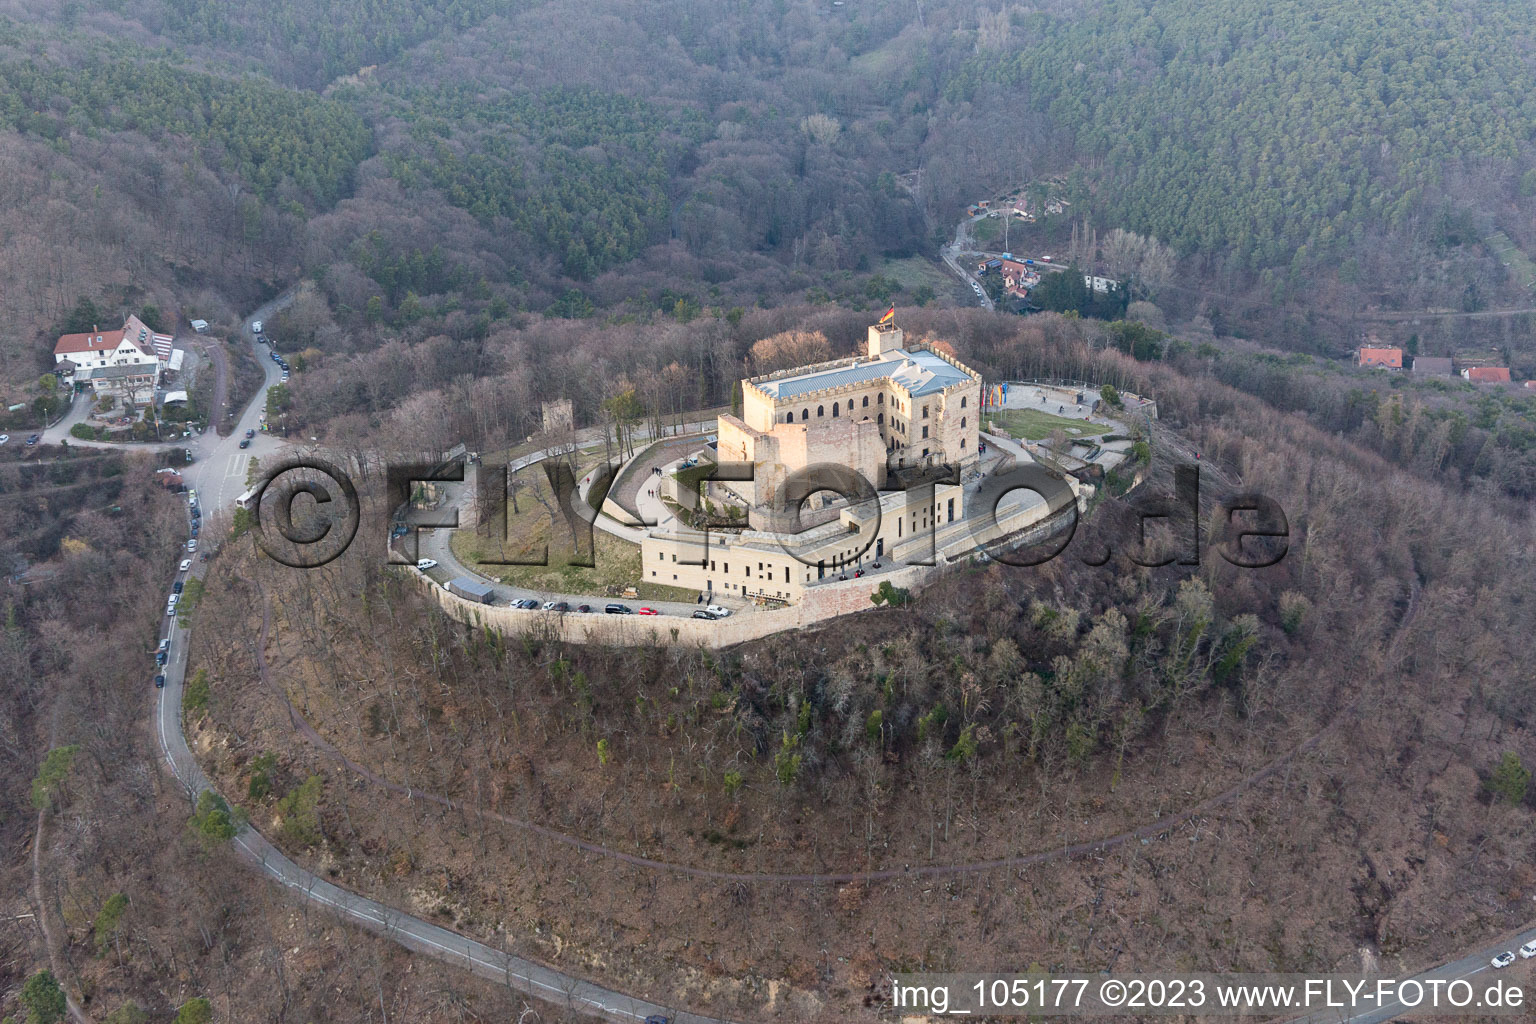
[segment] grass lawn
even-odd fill
[[[1508,265],[1511,275],[1527,290],[1536,289],[1536,264],[1528,257],[1502,232],[1496,232],[1484,240],[1501,261]]]
[[[563,514],[551,515],[556,503],[542,469],[535,465],[512,475],[512,480],[518,484],[515,513],[509,499],[506,542],[471,530],[454,531],[450,543],[456,557],[467,566],[506,584],[531,589],[599,595],[620,592],[624,588],[641,584],[640,548],[594,527],[590,536],[595,547],[595,568],[571,564],[575,551],[571,530]],[[547,565],[514,564],[510,565],[485,564],[485,560],[512,559],[533,560],[548,546]],[[584,465],[578,476],[590,469]]]
[[[1060,416],[1032,409],[987,410],[984,421],[994,424],[1013,438],[1035,441],[1045,440],[1055,429],[1061,429],[1070,437],[1086,437],[1111,433],[1110,427],[1078,419]]]
[[[911,257],[898,260],[886,260],[879,270],[882,275],[898,282],[904,291],[911,292],[920,286],[926,284],[936,292],[941,294],[955,285],[956,281],[955,277],[931,261],[920,257]]]

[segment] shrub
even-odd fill
[[[318,813],[319,804],[323,791],[323,781],[319,775],[311,775],[299,786],[288,793],[278,801],[277,809],[282,818],[281,833],[289,841],[305,846],[315,846],[323,840]]]
[[[106,900],[93,923],[93,930],[98,956],[104,955],[107,949],[112,944],[121,923],[121,919],[128,906],[128,899],[123,893],[115,893]]]
[[[183,710],[188,713],[205,711],[208,706],[211,694],[206,668],[199,668],[192,679],[186,685],[183,692]]]
[[[75,744],[51,749],[46,755],[33,780],[31,794],[33,806],[39,810],[47,809],[53,803],[67,776],[79,747]]]
[[[203,997],[196,997],[183,1004],[174,1020],[174,1024],[209,1024],[212,1020],[213,1013],[210,1001]]]
[[[1279,603],[1280,619],[1283,630],[1290,635],[1295,635],[1300,629],[1311,606],[1310,601],[1300,593],[1288,590],[1280,596]]]
[[[1490,790],[1511,805],[1519,805],[1525,798],[1531,775],[1515,752],[1509,751],[1504,754],[1499,764],[1494,770],[1488,784]]]
[[[239,814],[231,808],[223,798],[211,790],[205,790],[200,794],[191,821],[192,828],[205,845],[210,846],[230,840],[237,834],[241,820]]]
[[[42,970],[31,976],[23,986],[20,999],[27,1012],[27,1024],[56,1024],[64,1020],[67,1008],[65,996],[59,984],[50,971]]]

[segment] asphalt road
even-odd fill
[[[962,221],[957,227],[954,240],[941,248],[941,256],[946,265],[966,283],[972,294],[985,309],[993,310],[996,306],[983,290],[978,293],[976,289],[980,287],[978,279],[966,268],[962,265],[961,256],[973,248],[968,231],[969,224],[983,218],[985,214]]]
[[[1477,998],[1496,980],[1523,986],[1527,1006],[1536,996],[1536,960],[1517,959],[1515,964],[1507,968],[1494,969],[1490,962],[1495,954],[1515,950],[1524,943],[1536,940],[1536,927],[1529,927],[1506,942],[1490,946],[1457,960],[1413,976],[1414,980],[1422,982],[1433,980],[1447,981],[1463,979],[1468,981]],[[1410,1012],[1411,1008],[1398,1001],[1377,1008],[1352,1014],[1342,1010],[1314,1014],[1296,1019],[1289,1024],[1382,1024]]]

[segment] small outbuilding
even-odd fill
[[[492,603],[493,589],[489,584],[482,583],[468,577],[459,577],[450,580],[446,587],[449,592],[464,599],[484,604]]]

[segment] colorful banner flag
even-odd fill
[[[895,310],[894,303],[885,314],[879,319],[878,324],[881,325],[888,323],[893,322]]]

